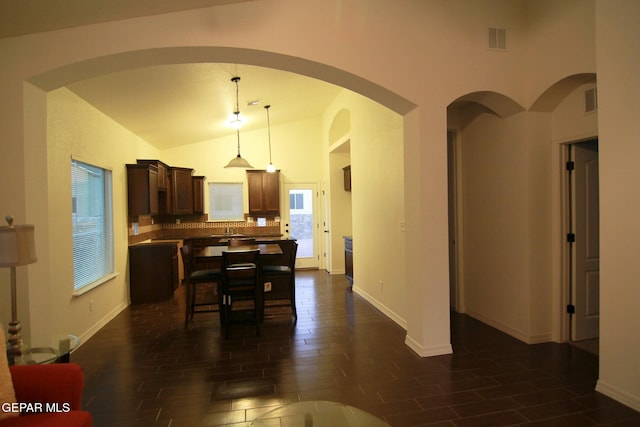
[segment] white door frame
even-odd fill
[[[283,186],[285,197],[285,208],[282,213],[282,220],[284,223],[284,228],[285,238],[291,238],[290,231],[290,214],[289,191],[293,189],[311,189],[313,194],[313,205],[312,214],[314,223],[313,226],[313,256],[308,258],[301,258],[299,255],[296,261],[296,268],[305,269],[316,269],[320,267],[320,250],[321,246],[319,209],[320,201],[318,187],[318,183],[285,183]]]
[[[450,308],[457,312],[464,312],[463,295],[463,290],[460,285],[462,272],[461,267],[461,235],[460,231],[462,228],[460,222],[462,220],[461,211],[461,192],[459,186],[461,180],[459,176],[460,169],[458,156],[460,151],[458,144],[457,131],[452,129],[448,129],[447,134],[448,166],[448,210],[449,232],[449,269],[450,291]]]
[[[576,329],[577,325],[575,314],[569,313],[573,310],[577,311],[581,308],[575,307],[576,301],[576,250],[575,243],[569,243],[570,235],[576,232],[576,215],[586,215],[586,212],[575,212],[575,171],[569,173],[567,163],[574,161],[575,157],[572,151],[576,149],[576,145],[582,142],[597,140],[597,136],[583,141],[576,141],[565,144],[562,148],[562,175],[563,177],[562,182],[564,195],[562,204],[563,210],[563,268],[564,272],[563,277],[563,293],[565,296],[565,304],[562,304],[562,318],[565,319],[562,323],[563,337],[567,340],[572,341],[579,337],[580,333]],[[576,239],[585,237],[577,235]]]

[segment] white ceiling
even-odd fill
[[[246,118],[246,124],[240,132],[266,127],[266,112],[263,105],[270,104],[270,117],[272,125],[319,116],[341,89],[325,82],[295,74],[267,68],[237,64],[198,63],[148,67],[100,76],[71,84],[68,88],[107,115],[156,147],[162,149],[234,134],[234,130],[227,125],[229,118],[235,108],[235,85],[230,78],[239,75],[239,104],[241,115]],[[0,5],[0,38],[162,13],[252,0],[90,0],[1,0]],[[260,100],[257,106],[249,107],[247,103],[254,100]]]
[[[296,74],[262,67],[234,64],[205,64],[199,63],[148,67],[96,77],[69,85],[69,89],[107,115],[151,144],[161,149],[207,140],[236,133],[228,124],[236,105],[236,87],[231,78],[237,76],[241,78],[238,84],[240,116],[246,120],[241,132],[267,127],[266,105],[271,105],[269,113],[272,126],[287,122],[320,116],[341,89],[331,84]],[[248,106],[249,101],[260,101],[256,106]]]

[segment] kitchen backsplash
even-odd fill
[[[273,219],[267,219],[265,226],[258,226],[257,221],[224,221],[208,222],[204,216],[201,220],[178,220],[172,219],[173,222],[156,222],[149,216],[140,216],[136,227],[133,222],[128,224],[128,238],[129,244],[135,244],[150,239],[179,239],[215,235],[223,235],[229,232],[243,234],[247,236],[279,236],[281,233],[280,222]]]

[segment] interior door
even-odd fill
[[[574,230],[575,235],[574,254],[574,280],[573,289],[575,312],[572,324],[572,339],[576,341],[599,337],[599,181],[597,141],[577,144],[573,147],[575,169],[574,174]]]
[[[285,184],[285,192],[288,202],[283,217],[284,222],[285,237],[297,240],[298,246],[296,261],[296,268],[304,268],[308,269],[319,268],[319,227],[317,210],[318,204],[318,193],[316,184]]]

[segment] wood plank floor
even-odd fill
[[[285,403],[312,400],[330,400],[355,406],[386,420],[392,427],[415,426],[640,426],[640,414],[594,391],[598,370],[598,357],[565,344],[527,345],[464,315],[452,314],[452,341],[455,354],[421,359],[404,344],[406,332],[351,291],[344,276],[329,276],[325,271],[305,271],[297,273],[297,300],[299,319],[294,326],[286,315],[266,318],[260,338],[251,325],[234,325],[228,340],[221,339],[217,314],[204,314],[188,328],[184,329],[184,302],[180,289],[173,300],[165,303],[130,306],[73,353],[71,359],[83,366],[86,376],[84,407],[91,412],[96,427],[163,426],[167,427],[230,426],[248,426],[256,416]]]

